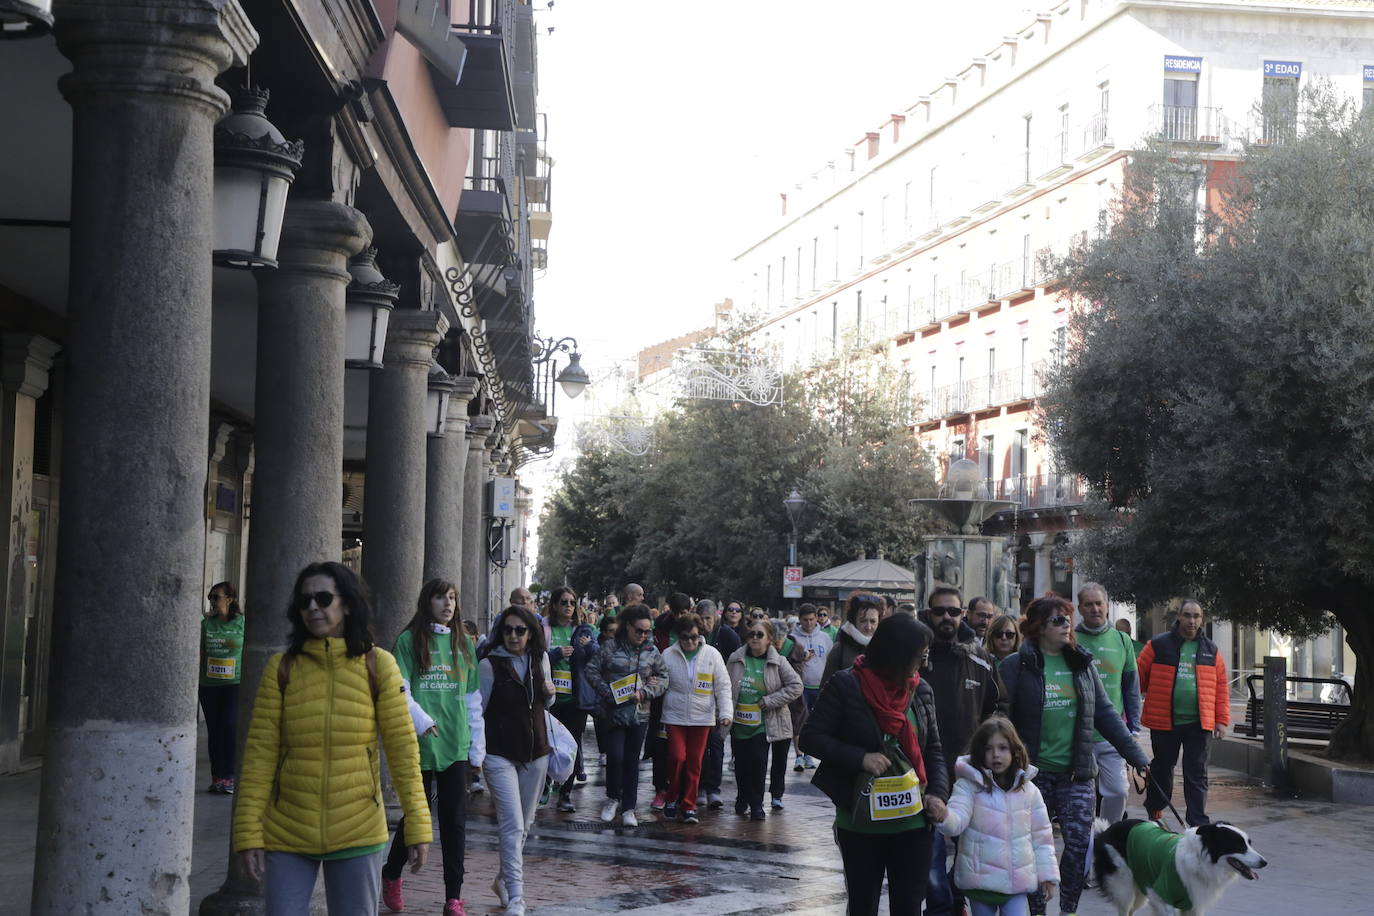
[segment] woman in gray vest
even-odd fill
[[[530,610],[512,605],[500,613],[491,632],[498,643],[480,663],[479,676],[488,751],[484,764],[487,786],[491,792],[499,823],[499,865],[492,889],[510,916],[524,916],[526,907],[523,896],[523,843],[535,816],[546,777],[550,747],[545,721],[545,707],[552,704],[555,693],[541,626]]]

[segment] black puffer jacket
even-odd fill
[[[811,782],[839,806],[850,805],[855,776],[861,772],[864,754],[881,750],[883,735],[852,670],[843,670],[835,673],[819,697],[800,736],[799,745],[803,753],[815,755],[821,762]],[[948,801],[950,784],[939,735],[932,690],[923,680],[913,695],[911,707],[915,716],[917,733],[928,781],[924,795]]]
[[[1149,760],[1128,731],[1121,717],[1111,702],[1092,662],[1092,654],[1075,645],[1065,645],[1063,655],[1072,673],[1078,701],[1072,755],[1073,777],[1078,782],[1096,778],[1097,768],[1094,751],[1094,732],[1099,730],[1131,767],[1145,767]],[[1044,656],[1034,644],[1028,642],[1001,662],[1000,673],[1010,705],[1009,716],[1027,749],[1033,763],[1039,756],[1043,707],[1045,702]]]

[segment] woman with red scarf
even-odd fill
[[[876,916],[885,875],[888,882],[890,916],[918,916],[925,896],[934,824],[944,820],[949,783],[936,723],[933,691],[919,677],[918,668],[933,638],[931,630],[913,618],[899,613],[881,621],[864,654],[855,660],[852,669],[836,672],[822,692],[799,739],[801,750],[822,760],[812,782],[836,804],[835,835],[843,860],[850,916]],[[860,775],[880,776],[884,782],[867,788]],[[901,775],[892,775],[894,761],[900,761]],[[900,749],[900,757],[885,749]]]

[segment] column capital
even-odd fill
[[[39,335],[20,333],[3,334],[3,365],[0,371],[0,380],[6,393],[22,394],[37,400],[48,388],[50,371],[55,357],[61,348],[57,343]]]
[[[468,417],[467,439],[470,451],[483,451],[487,449],[486,441],[490,432],[495,426],[495,420],[486,414]]]
[[[397,365],[423,368],[427,374],[432,363],[434,349],[447,331],[449,326],[448,319],[438,310],[422,311],[403,309],[397,309],[392,312],[387,330],[383,361],[387,369]]]
[[[450,395],[445,421],[445,435],[463,436],[468,428],[468,405],[479,390],[480,386],[477,379],[467,376],[449,376],[454,388]]]
[[[290,198],[286,206],[278,257],[278,271],[257,271],[257,275],[269,278],[274,273],[299,272],[315,273],[345,283],[351,278],[347,270],[348,259],[361,252],[372,240],[372,228],[363,213],[346,204],[332,201]]]
[[[145,94],[184,98],[191,104],[205,106],[214,118],[228,109],[229,97],[213,83],[215,76],[232,66],[244,66],[260,38],[237,0],[58,0],[55,11],[57,45],[74,64],[74,70],[59,79],[60,91],[73,104]]]

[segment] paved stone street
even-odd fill
[[[829,828],[833,808],[809,784],[809,777],[790,773],[786,811],[758,824],[732,814],[733,784],[727,770],[724,810],[705,813],[698,827],[664,823],[649,814],[647,794],[641,801],[642,824],[637,830],[607,829],[596,818],[602,796],[594,753],[588,784],[573,793],[580,810],[569,816],[543,808],[531,833],[526,855],[527,897],[535,916],[623,913],[651,916],[662,914],[843,914],[843,880]],[[1356,878],[1374,861],[1374,807],[1338,806],[1323,802],[1273,799],[1231,771],[1215,770],[1211,811],[1245,828],[1271,863],[1256,883],[1237,882],[1211,916],[1248,916],[1255,913],[1300,913],[1304,916],[1330,916],[1368,911],[1368,893]],[[0,842],[0,916],[28,915],[39,772],[0,778],[0,811],[8,828]],[[465,896],[471,913],[489,916],[500,911],[490,887],[496,859],[496,828],[489,798],[478,797],[469,819]],[[194,903],[218,887],[224,873],[230,799],[202,794],[198,800],[192,886]],[[407,913],[438,914],[443,906],[438,848],[422,874],[406,878]],[[1108,916],[1110,910],[1094,891],[1085,892],[1079,914]]]

